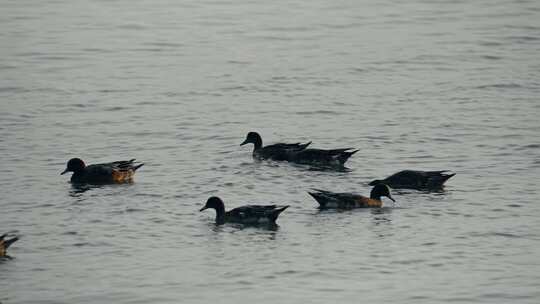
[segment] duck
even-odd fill
[[[86,166],[82,159],[76,158],[72,158],[67,163],[66,169],[60,174],[62,175],[68,172],[73,172],[71,179],[72,184],[73,183],[104,184],[133,182],[133,177],[137,169],[144,165],[143,163],[135,163],[135,159],[124,161],[116,161],[108,163],[94,164]]]
[[[382,180],[374,180],[368,184],[371,185],[382,183],[386,184],[393,188],[424,190],[434,189],[438,189],[442,188],[445,182],[456,174],[449,171],[450,170],[434,171],[402,170]]]
[[[10,239],[5,239],[8,235],[6,234],[4,234],[0,236],[0,257],[7,257],[7,249],[15,242],[19,239],[18,237],[14,237]]]
[[[275,205],[247,205],[235,208],[226,212],[223,201],[218,197],[212,195],[207,201],[204,207],[200,209],[200,212],[211,208],[216,210],[216,219],[215,217],[216,224],[221,225],[227,223],[237,223],[249,225],[276,225],[276,221],[281,212],[282,212],[290,206],[286,205],[281,206]]]
[[[332,149],[328,150],[322,149],[313,149],[307,147],[313,142],[288,144],[289,143],[279,143],[263,147],[262,137],[256,132],[249,132],[241,146],[250,143],[254,143],[253,157],[260,159],[269,159],[279,161],[286,161],[301,164],[331,166],[343,166],[348,159],[358,151],[352,148]]]
[[[266,146],[263,145],[262,137],[256,132],[249,132],[244,141],[239,145],[242,146],[251,143],[254,145],[253,153],[253,157],[259,159],[264,159],[280,161],[286,161],[290,152],[301,151],[307,148],[312,142],[302,143],[278,143]]]
[[[371,208],[378,208],[382,207],[383,203],[381,199],[384,196],[395,202],[395,199],[391,196],[389,187],[384,184],[378,184],[371,189],[370,197],[368,197],[353,193],[338,193],[317,189],[313,189],[314,192],[308,192],[320,205],[321,209],[331,208],[336,209]]]

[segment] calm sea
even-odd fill
[[[1,0],[0,9],[0,232],[14,232],[22,238],[9,249],[12,259],[0,261],[0,300],[3,304],[72,303],[540,303],[540,37],[540,2],[532,1],[477,0],[473,1],[324,1],[320,0],[264,1],[49,1]],[[339,212],[317,210],[317,203],[305,193],[310,187],[369,194],[368,182],[403,169],[452,170],[457,173],[442,192],[393,191],[397,204],[385,199],[385,208]],[[285,163],[253,162],[250,146],[239,146],[248,131],[259,131],[265,143],[311,141],[318,148],[356,147],[360,150],[348,163],[349,172],[320,171]],[[135,184],[75,189],[60,172],[71,157],[79,157],[90,163],[136,158],[146,164],[137,174]],[[197,212],[212,194],[222,197],[228,209],[248,203],[292,205],[279,217],[277,230],[213,225],[214,212]]]

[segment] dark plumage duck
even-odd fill
[[[351,156],[358,151],[351,148],[325,150],[323,149],[306,149],[312,143],[310,142],[304,144],[300,143],[289,144],[283,143],[275,144],[263,147],[262,139],[258,133],[254,132],[249,132],[245,140],[241,144],[253,143],[254,145],[253,156],[260,159],[270,159],[280,161],[287,161],[301,164],[305,164],[329,166],[343,166],[350,156]]]
[[[389,186],[382,184],[377,184],[371,191],[369,198],[358,194],[350,193],[336,193],[324,190],[312,189],[316,192],[307,192],[320,204],[320,208],[352,209],[353,208],[363,208],[382,207],[382,202],[381,197],[384,196],[395,202],[390,193]]]
[[[6,257],[7,255],[7,250],[12,244],[18,240],[18,237],[14,237],[10,239],[5,239],[7,236],[7,234],[4,234],[0,236],[0,257]]]
[[[425,190],[442,188],[445,182],[456,174],[451,172],[450,174],[448,170],[438,171],[425,171],[403,170],[388,177],[382,180],[374,180],[368,185],[375,185],[381,183],[386,184],[393,188]]]
[[[290,206],[264,205],[247,205],[236,208],[229,211],[225,211],[225,207],[223,201],[217,197],[210,197],[207,201],[204,207],[199,210],[202,211],[211,208],[216,209],[216,224],[220,225],[228,222],[245,224],[250,225],[261,225],[265,224],[270,225],[275,225],[276,220],[281,212],[282,212]]]
[[[246,137],[246,139],[239,145],[241,146],[250,143],[254,143],[253,157],[260,159],[269,159],[273,160],[282,161],[287,160],[289,153],[303,150],[312,143],[311,142],[305,143],[295,143],[291,144],[285,143],[278,143],[266,146],[263,147],[263,142],[261,136],[256,132],[249,132]]]
[[[127,161],[117,161],[108,163],[96,164],[86,166],[82,160],[78,158],[73,158],[68,161],[66,169],[60,174],[62,175],[68,172],[73,172],[71,178],[71,182],[76,183],[103,184],[132,182],[135,171],[143,165],[142,163],[135,163],[135,158]]]

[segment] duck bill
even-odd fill
[[[239,145],[242,146],[249,143],[248,140],[248,139],[245,140]]]
[[[65,173],[69,172],[68,169],[65,169],[64,171],[60,173],[60,175],[64,175]]]
[[[387,197],[395,203],[396,202],[394,198],[390,195]]]
[[[206,206],[205,206],[199,210],[201,212],[209,208]]]

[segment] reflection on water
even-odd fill
[[[316,165],[311,165],[307,166],[308,170],[313,171],[317,171],[344,172],[351,172],[351,169],[347,167],[343,166],[334,166]]]
[[[385,207],[375,208],[370,209],[372,215],[371,220],[371,224],[369,230],[376,233],[378,237],[383,238],[387,236],[388,234],[393,235],[393,229],[391,229],[392,223],[392,214],[393,208]]]
[[[7,262],[15,258],[7,254],[5,255],[0,257],[0,265],[5,262]]]
[[[264,163],[269,164],[274,166],[287,165],[297,168],[299,170],[315,171],[328,172],[351,172],[351,169],[345,166],[341,165],[335,165],[313,164],[300,164],[289,162],[267,161],[254,158],[254,162],[260,163]]]
[[[104,186],[100,186],[85,184],[72,183],[71,185],[72,185],[70,192],[70,196],[75,197],[81,197],[83,193],[94,188],[100,188]]]
[[[278,224],[252,224],[250,225],[234,223],[227,223],[223,225],[221,225],[213,223],[213,225],[211,228],[214,232],[219,233],[226,232],[235,233],[230,230],[231,229],[226,229],[225,230],[224,225],[228,227],[229,228],[234,228],[234,230],[239,230],[239,231],[247,229],[247,230],[251,231],[251,229],[255,230],[256,231],[269,231],[276,232],[280,229]]]

